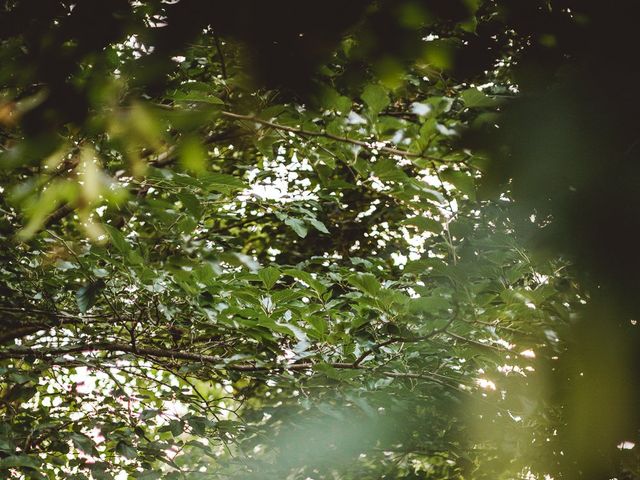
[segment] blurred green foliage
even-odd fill
[[[633,54],[637,8],[632,2],[476,0],[330,1],[315,5],[297,2],[125,1],[11,0],[0,5],[0,314],[0,477],[45,479],[367,478],[586,478],[639,478],[639,403],[636,289],[640,258],[635,242],[638,229],[638,75]]]

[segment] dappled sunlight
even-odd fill
[[[633,1],[606,6],[592,0],[446,0],[286,2],[209,2],[205,0],[79,2],[11,0],[0,5],[0,327],[0,479],[138,480],[297,479],[311,480],[444,479],[590,480],[640,478],[637,292],[639,214],[638,71],[624,47],[634,45],[638,8]]]

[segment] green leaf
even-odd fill
[[[284,222],[284,223],[292,228],[298,236],[302,238],[306,237],[308,230],[303,221],[299,219],[291,217],[287,217]]]
[[[169,421],[169,428],[173,436],[176,437],[182,434],[183,432],[184,426],[182,422],[174,419]]]
[[[442,224],[438,221],[434,219],[424,216],[415,216],[402,221],[402,223],[406,225],[410,225],[414,226],[423,231],[427,231],[432,232],[437,234],[441,232],[443,228]]]
[[[309,217],[307,217],[306,220],[319,231],[323,233],[328,234],[330,233],[324,223],[315,218]]]
[[[10,389],[5,394],[2,400],[6,402],[25,402],[32,398],[37,392],[36,388],[31,382],[26,384],[16,384]]]
[[[40,461],[35,457],[28,455],[14,455],[6,457],[0,460],[0,469],[6,469],[14,467],[25,467],[36,468],[36,469],[40,467]]]
[[[121,253],[126,254],[131,250],[128,243],[125,238],[121,231],[107,224],[104,224],[103,227],[107,232],[109,236],[111,242]]]
[[[151,420],[149,419],[154,418],[158,415],[159,415],[160,411],[156,409],[145,409],[147,410],[143,410],[140,416],[140,419],[144,421]]]
[[[81,313],[86,313],[96,302],[99,294],[106,284],[104,280],[99,279],[90,283],[89,283],[77,290],[76,295],[76,303]]]
[[[201,142],[197,139],[193,137],[187,137],[180,146],[179,153],[180,165],[186,170],[199,174],[205,172],[207,168],[208,158],[207,152]]]
[[[224,101],[217,97],[212,95],[208,95],[203,92],[193,91],[186,93],[178,93],[172,96],[175,101],[180,102],[184,102],[205,103],[213,105],[224,105]]]
[[[471,200],[475,200],[475,180],[469,173],[461,171],[457,171],[449,169],[441,173],[442,179],[454,185],[459,191],[468,196]]]
[[[350,98],[341,95],[333,88],[326,86],[322,86],[319,90],[319,99],[323,107],[336,111],[343,114],[348,112],[351,110],[352,102]]]
[[[0,451],[6,452],[10,452],[14,450],[15,446],[12,441],[8,438],[4,436],[0,436]]]
[[[372,114],[376,115],[382,111],[386,107],[390,104],[390,99],[385,89],[379,85],[370,84],[366,86],[361,96],[362,99],[365,103]]]
[[[185,209],[195,217],[198,218],[201,216],[203,210],[203,206],[196,196],[191,193],[187,192],[183,192],[177,195],[178,198],[183,205]]]
[[[96,480],[114,480],[113,475],[107,471],[108,464],[102,462],[97,462],[90,465],[91,475]]]
[[[429,313],[434,313],[448,309],[451,305],[448,299],[441,296],[431,296],[427,297],[422,297],[413,299],[410,301],[409,308],[412,313],[420,313],[424,312]]]
[[[198,416],[194,416],[189,418],[188,422],[194,433],[199,436],[204,436],[206,432],[206,418]]]
[[[135,477],[139,480],[157,480],[161,478],[162,474],[157,472],[149,471],[141,473],[137,473]]]
[[[124,441],[120,441],[116,446],[116,452],[128,459],[133,459],[137,457],[137,450],[129,443]]]
[[[362,274],[355,274],[348,277],[348,282],[360,290],[374,297],[379,293],[382,288],[376,277],[372,274],[368,273]]]
[[[77,433],[71,433],[71,438],[74,446],[78,449],[87,454],[91,454],[94,450],[94,442],[87,436],[83,434]]]
[[[397,162],[389,158],[384,158],[377,161],[373,166],[373,171],[381,180],[397,182],[401,183],[408,179],[407,174],[398,166]]]
[[[494,107],[502,103],[497,99],[495,97],[491,97],[476,88],[470,88],[463,91],[460,95],[460,97],[468,108],[475,108]]]
[[[262,269],[258,271],[258,276],[262,281],[265,287],[270,290],[275,284],[280,277],[281,273],[279,269],[275,267],[268,267]]]
[[[209,173],[199,177],[205,187],[209,190],[216,191],[228,194],[246,187],[245,183],[237,177],[230,175],[218,173]]]
[[[327,288],[320,282],[312,277],[310,273],[297,269],[286,269],[283,273],[291,276],[303,282],[311,287],[316,293],[320,295],[325,292]]]

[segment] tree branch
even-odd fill
[[[425,335],[414,337],[404,337],[396,336],[380,343],[362,353],[353,363],[354,368],[356,368],[370,355],[380,348],[395,343],[413,343],[427,340],[441,333],[448,333],[447,330],[449,327],[458,316],[458,307],[456,303],[455,310],[444,326],[435,329]]]
[[[51,356],[97,351],[130,353],[140,356],[148,356],[156,358],[163,358],[187,360],[191,360],[208,364],[220,365],[224,358],[216,356],[183,351],[161,349],[156,347],[135,347],[126,343],[95,342],[55,348],[37,349],[8,349],[0,352],[0,359],[22,358],[31,356],[45,359]],[[315,364],[307,362],[298,364],[266,366],[261,366],[248,364],[222,365],[222,369],[251,372],[277,370],[306,370],[312,368]],[[329,365],[335,368],[348,369],[357,368],[351,363],[336,362]]]
[[[286,126],[262,119],[253,115],[243,115],[222,110],[221,114],[228,118],[253,122],[261,125],[280,130],[290,132],[296,135],[308,137],[319,137],[326,138],[340,142],[359,146],[368,150],[376,150],[380,152],[412,158],[421,158],[444,163],[448,162],[446,159],[439,157],[385,146],[378,147],[372,144],[372,143],[332,134],[325,131],[316,132],[294,127]]]
[[[9,341],[37,333],[39,331],[68,324],[86,323],[90,321],[94,322],[100,319],[107,319],[107,317],[98,315],[86,315],[81,317],[62,311],[51,311],[35,308],[28,308],[5,306],[0,306],[0,312],[6,312],[13,315],[27,315],[39,317],[45,317],[50,320],[47,321],[39,319],[34,322],[24,322],[20,321],[0,333],[0,345]]]
[[[29,335],[36,333],[41,330],[47,328],[47,325],[40,324],[36,325],[26,326],[15,328],[11,330],[0,334],[0,345],[13,340]]]
[[[124,352],[143,357],[190,360],[212,365],[224,370],[240,372],[266,372],[305,371],[313,369],[317,364],[309,362],[287,365],[265,365],[239,364],[223,365],[224,358],[216,356],[183,351],[169,350],[151,347],[135,347],[131,345],[122,343],[96,342],[56,348],[36,349],[8,349],[0,352],[0,359],[13,359],[31,357],[46,359],[52,356],[66,355],[75,353],[102,352]],[[461,391],[457,386],[449,383],[444,379],[454,381],[456,380],[433,372],[411,373],[413,372],[380,371],[370,368],[362,367],[354,363],[335,362],[325,364],[336,369],[359,370],[363,372],[375,372],[386,377],[406,379],[426,380],[448,388]]]

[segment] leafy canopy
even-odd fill
[[[9,478],[135,479],[284,478],[541,478],[609,468],[634,471],[627,449],[615,450],[625,417],[606,416],[606,462],[583,463],[588,449],[563,411],[567,397],[551,393],[549,377],[565,354],[575,316],[590,297],[576,282],[567,259],[528,248],[528,232],[554,221],[526,190],[520,204],[517,171],[513,190],[499,179],[513,173],[496,167],[509,138],[498,135],[505,109],[519,122],[520,70],[543,51],[554,61],[563,57],[551,34],[531,33],[521,19],[532,10],[531,25],[539,27],[551,15],[568,32],[581,24],[569,9],[546,10],[535,2],[381,2],[330,2],[308,11],[296,2],[137,2],[35,2],[16,0],[0,6],[0,164],[2,265],[0,269],[0,475]],[[621,412],[631,411],[614,381],[604,400],[614,399]],[[562,376],[572,389],[581,372],[569,368]],[[614,355],[607,368],[624,368]]]

